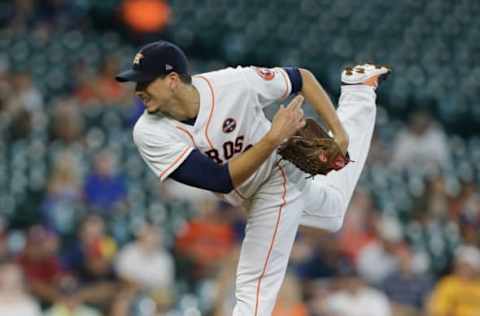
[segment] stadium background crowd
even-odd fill
[[[55,316],[134,315],[228,315],[232,307],[235,266],[245,218],[242,210],[216,201],[210,194],[168,181],[161,185],[143,163],[132,142],[131,129],[143,108],[132,99],[132,91],[112,80],[116,72],[129,63],[138,46],[150,40],[162,38],[178,43],[191,56],[194,73],[237,64],[272,66],[295,65],[311,69],[335,100],[338,96],[340,70],[345,65],[370,60],[393,65],[394,73],[380,91],[377,128],[369,160],[341,231],[332,235],[302,228],[293,250],[289,270],[273,316],[389,316],[461,316],[480,315],[480,203],[479,186],[480,168],[479,105],[480,67],[472,58],[480,52],[480,2],[474,0],[388,1],[321,0],[231,1],[157,0],[11,0],[0,2],[0,316],[45,315]]]

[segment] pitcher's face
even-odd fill
[[[171,114],[172,110],[171,102],[179,81],[178,75],[172,73],[162,78],[158,78],[151,82],[145,83],[137,83],[135,94],[142,100],[148,113],[152,114],[154,113],[161,112],[167,114]]]

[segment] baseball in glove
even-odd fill
[[[279,147],[278,153],[282,158],[291,162],[298,168],[307,173],[312,177],[319,174],[324,175],[328,174],[331,170],[339,170],[346,166],[351,161],[348,153],[344,155],[335,140],[319,125],[312,118],[307,118],[305,127],[301,129],[287,141]]]

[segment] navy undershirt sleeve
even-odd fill
[[[291,83],[292,87],[291,91],[291,95],[297,93],[301,91],[303,86],[303,80],[300,72],[298,68],[292,67],[285,67],[284,69],[287,73]]]
[[[233,190],[233,186],[228,167],[228,164],[220,165],[214,162],[199,151],[200,150],[194,149],[181,165],[176,170],[171,173],[169,177],[184,184],[220,193],[228,193]]]

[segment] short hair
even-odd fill
[[[191,84],[192,82],[192,78],[190,74],[183,74],[175,72],[179,77],[182,82],[186,84]],[[169,72],[169,73],[161,75],[162,76],[156,77],[162,79],[169,75],[169,74],[173,72]]]
[[[190,74],[179,74],[180,80],[184,83],[188,84],[192,84],[192,78]]]

